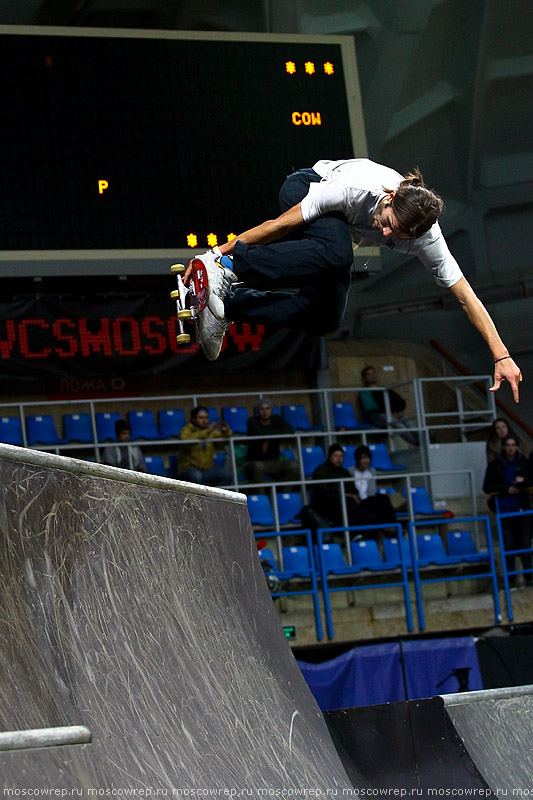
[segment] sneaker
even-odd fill
[[[218,320],[223,321],[225,318],[224,299],[232,283],[238,282],[238,278],[232,270],[220,264],[221,256],[213,251],[210,251],[200,256],[195,257],[204,264],[208,278],[208,297],[207,304],[211,312]]]
[[[225,335],[231,322],[224,319],[223,321],[218,320],[210,310],[208,305],[201,314],[199,319],[200,323],[200,330],[199,341],[204,353],[208,360],[213,361],[217,359],[220,353]]]

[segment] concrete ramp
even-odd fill
[[[0,449],[0,565],[2,596],[0,607],[0,731],[82,726],[90,730],[91,743],[0,751],[0,789],[65,789],[89,796],[136,795],[203,796],[216,793],[227,796],[279,796],[284,793],[352,789],[321,714],[304,681],[284,637],[260,567],[244,496],[3,445]]]
[[[533,758],[533,686],[468,692],[418,700],[327,712],[325,716],[333,738],[354,786],[368,786],[383,793],[401,790],[424,797],[465,793],[486,796],[530,796],[532,792]]]

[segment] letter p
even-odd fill
[[[98,186],[99,194],[101,195],[108,188],[109,184],[107,180],[103,179],[99,180],[98,181]]]

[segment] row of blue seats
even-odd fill
[[[294,524],[299,523],[299,515],[304,505],[299,492],[277,492],[276,501],[279,525]],[[265,494],[249,494],[247,500],[249,513],[252,525],[273,526],[275,522],[274,513],[269,495]],[[444,510],[434,509],[426,488],[422,486],[412,486],[411,491],[412,504],[415,516],[441,517],[448,512]],[[392,494],[396,490],[388,488],[379,490],[382,493]],[[401,490],[404,498],[408,497],[405,488]]]
[[[318,640],[322,639],[322,625],[318,594],[318,582],[321,581],[328,637],[334,639],[334,630],[329,593],[360,591],[378,588],[385,589],[402,588],[407,630],[413,631],[409,577],[411,571],[420,631],[425,629],[422,590],[422,584],[457,580],[485,578],[490,579],[494,606],[495,622],[501,621],[497,574],[491,537],[490,523],[487,517],[462,518],[457,522],[483,524],[487,549],[478,551],[469,530],[448,531],[447,536],[447,552],[439,533],[416,535],[416,523],[410,523],[409,538],[403,536],[400,524],[396,525],[397,535],[385,540],[383,557],[374,539],[359,539],[362,530],[378,526],[361,526],[347,528],[344,532],[351,536],[359,534],[350,544],[350,563],[345,552],[338,543],[323,543],[323,534],[345,529],[324,529],[318,531],[318,545],[312,545],[310,530],[294,531],[290,533],[278,531],[256,534],[256,539],[275,539],[278,547],[277,555],[262,542],[259,554],[272,597],[306,594],[312,595]],[[455,566],[461,563],[468,565],[474,570],[447,570],[420,574],[420,568],[434,564],[439,567]],[[281,546],[282,537],[298,535],[305,537],[307,544],[288,547]],[[364,571],[371,579],[361,582],[358,578]],[[438,525],[437,520],[423,525]],[[351,576],[358,577],[354,582],[349,580]]]
[[[412,558],[407,537],[390,537],[383,540],[384,551],[383,557],[375,540],[370,539],[356,540],[350,543],[352,563],[348,562],[339,543],[322,544],[322,559],[324,568],[327,574],[340,576],[368,570],[374,571],[399,569],[403,559],[407,568],[412,568]],[[417,563],[418,567],[455,565],[462,562],[475,563],[488,560],[488,552],[477,550],[469,530],[447,531],[447,551],[439,534],[419,534],[416,538],[418,552]],[[260,559],[266,561],[276,575],[289,571],[296,577],[307,577],[312,566],[313,560],[306,545],[282,547],[283,561],[283,569],[279,566],[272,550],[266,547],[259,551]]]
[[[393,464],[385,444],[379,443],[369,445],[372,455],[372,464],[378,471],[389,472],[405,471],[405,466]],[[325,462],[326,458],[323,446],[317,445],[313,446],[302,447],[302,458],[304,477],[310,478],[315,468]],[[176,478],[179,455],[169,457],[169,468],[166,469],[162,456],[145,456],[145,462],[149,473],[172,477]],[[343,447],[345,453],[344,465],[347,469],[355,465],[355,446],[347,445]],[[225,453],[221,452],[216,454],[216,465],[221,466],[228,460]],[[291,449],[287,448],[282,450],[283,456],[288,459],[295,460],[295,452]],[[417,499],[418,504],[425,502],[420,495]],[[273,520],[263,524],[273,524]],[[436,510],[431,509],[431,514]]]
[[[95,441],[91,419],[89,413],[63,414],[64,437],[59,436],[52,416],[48,414],[26,416],[27,444],[58,444],[74,442],[91,443]],[[128,417],[132,430],[132,439],[146,439],[153,440],[177,437],[187,422],[184,411],[180,409],[163,409],[158,412],[158,425],[153,411],[147,410],[129,412]],[[320,430],[322,426],[312,426],[304,405],[282,405],[281,413],[286,421],[297,431],[309,431]],[[115,421],[122,416],[117,412],[97,412],[95,416],[97,442],[116,441],[114,426]],[[355,429],[369,427],[360,424],[350,403],[333,403],[334,424],[336,429]],[[222,407],[222,418],[236,434],[247,433],[248,408],[242,406]],[[20,418],[13,416],[0,417],[0,441],[19,445],[23,443],[22,427]],[[212,406],[209,410],[209,422],[220,421],[218,410]],[[273,409],[279,413],[279,408]]]

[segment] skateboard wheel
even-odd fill
[[[173,299],[179,299],[180,295],[180,294],[179,290],[173,290],[170,294],[170,298]]]
[[[181,264],[175,264],[170,267],[171,272],[175,274],[183,274],[185,271],[185,265]]]
[[[185,344],[190,342],[190,335],[188,334],[179,334],[176,338],[177,343],[180,344]]]
[[[190,309],[186,309],[182,310],[179,310],[177,314],[177,318],[180,319],[191,319],[192,313]]]

